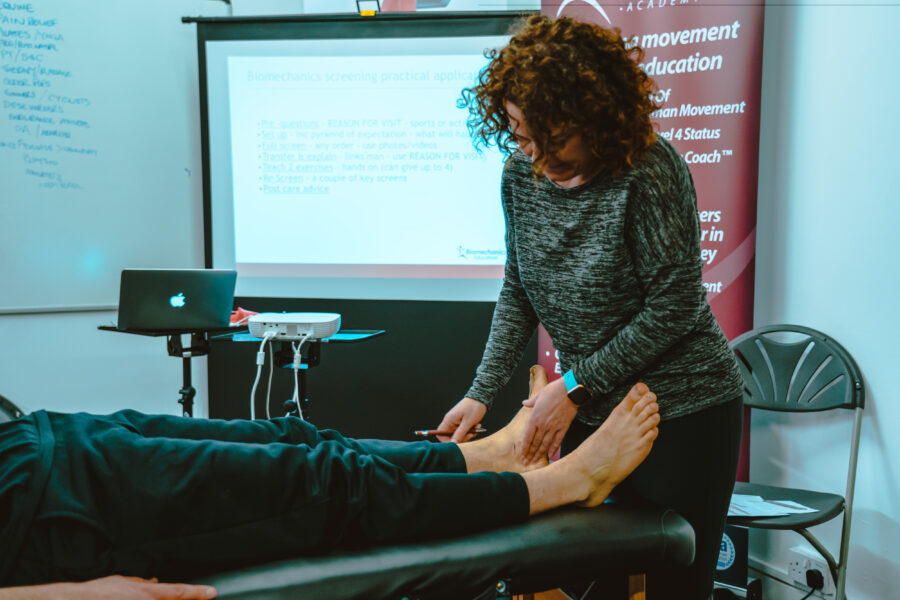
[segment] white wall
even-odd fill
[[[899,223],[900,157],[896,144],[900,134],[895,104],[900,95],[900,37],[900,6],[805,3],[798,5],[769,4],[766,8],[761,129],[756,278],[755,326],[783,322],[807,325],[832,335],[855,357],[865,377],[867,396],[851,539],[847,595],[855,600],[897,598],[900,586],[900,438],[893,429],[900,420],[896,375],[900,372],[899,274],[897,240]],[[750,478],[843,493],[851,413],[797,418],[753,417]],[[751,536],[751,559],[785,572],[789,547],[807,542],[794,533],[762,533]],[[828,524],[814,529],[836,555],[839,543],[839,528]],[[799,591],[773,585],[766,597],[773,600],[801,598]]]
[[[108,325],[115,321],[116,312],[59,314],[0,316],[0,392],[28,412],[38,409],[71,412],[107,413],[126,408],[132,408],[146,413],[181,414],[179,390],[182,386],[182,359],[167,356],[165,337],[156,338],[97,330],[97,325]],[[194,415],[207,415],[206,358],[193,358],[192,381],[199,394],[195,398]]]

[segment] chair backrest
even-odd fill
[[[860,370],[851,356],[840,344],[819,331],[801,326],[780,324],[762,327],[746,332],[729,343],[737,358],[744,382],[743,400],[746,406],[779,411],[819,411],[837,408],[864,408],[864,387]]]
[[[5,397],[0,394],[0,423],[9,421],[24,416],[25,413],[18,407]]]

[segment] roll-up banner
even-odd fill
[[[644,50],[642,66],[658,85],[657,100],[663,106],[652,115],[659,135],[670,141],[688,163],[696,188],[701,231],[701,257],[704,267],[703,283],[714,314],[729,340],[752,328],[760,102],[764,4],[761,0],[643,0],[612,3],[593,0],[544,0],[541,13],[552,17],[567,16],[621,30],[621,35]],[[541,328],[539,332],[539,361],[550,373],[559,374],[559,366],[548,334]],[[746,479],[747,462],[746,447],[742,449],[739,478]]]

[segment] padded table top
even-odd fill
[[[465,598],[467,593],[473,596],[502,579],[511,579],[516,593],[534,592],[554,588],[567,582],[588,581],[601,576],[605,569],[626,570],[632,574],[642,573],[656,566],[688,566],[694,558],[694,531],[686,521],[673,511],[650,507],[626,507],[612,504],[590,509],[566,508],[550,512],[518,525],[490,530],[466,537],[442,539],[430,542],[376,547],[363,550],[294,559],[205,578],[200,582],[216,586],[220,599],[296,599],[373,600],[415,595],[427,598]]]

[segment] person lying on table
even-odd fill
[[[516,449],[532,409],[525,406],[507,426],[489,437],[464,444],[350,439],[292,417],[254,421],[222,421],[146,415],[129,409],[106,416],[38,412],[0,425],[0,545],[0,585],[17,586],[63,581],[85,581],[113,574],[177,581],[297,556],[404,541],[438,539],[519,522],[530,516],[565,504],[598,505],[648,454],[657,435],[658,411],[655,395],[641,382],[630,390],[604,424],[570,455],[554,463],[522,463]],[[546,386],[546,373],[539,366],[532,369],[532,397]]]

